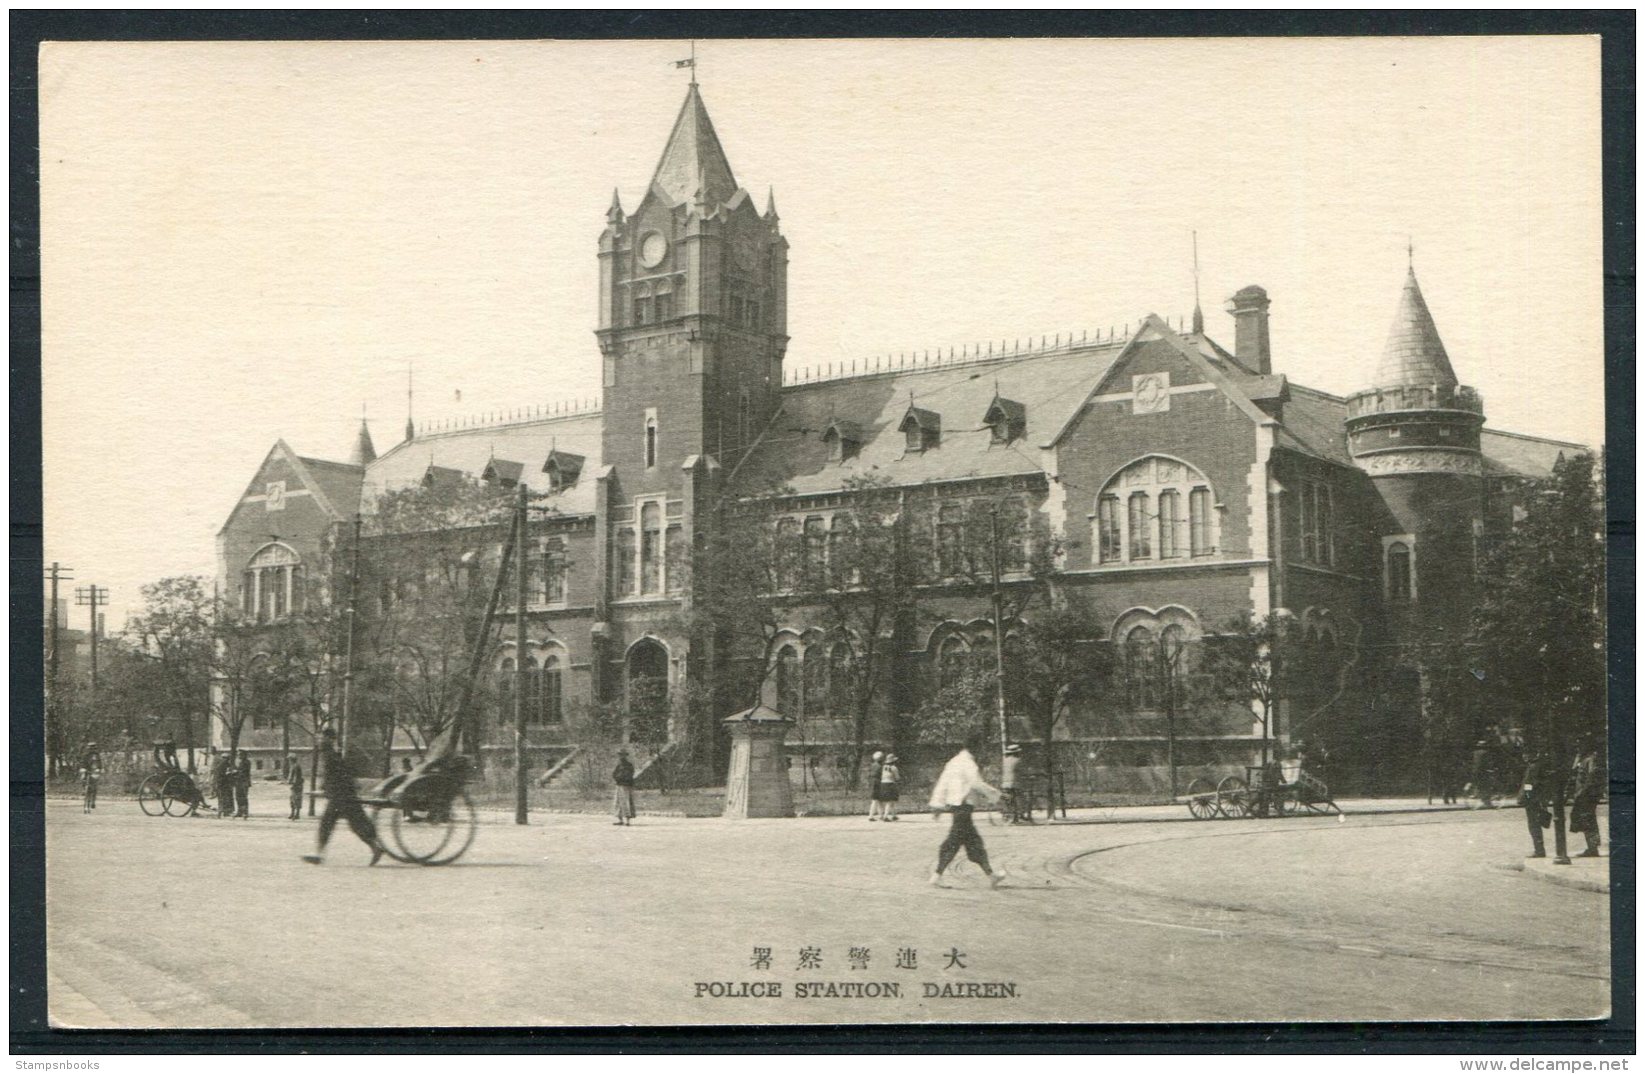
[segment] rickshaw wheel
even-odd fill
[[[472,842],[477,825],[477,816],[474,806],[465,792],[460,791],[447,803],[407,802],[403,800],[400,808],[395,811],[391,822],[393,839],[402,856],[399,860],[425,865],[442,865],[454,861],[464,853]]]
[[[180,773],[173,773],[165,778],[160,788],[159,796],[161,807],[167,816],[185,816],[196,808],[196,795],[192,782],[185,776]]]
[[[369,816],[376,831],[378,844],[392,860],[414,865],[415,860],[405,855],[389,832],[385,831],[385,826],[392,828],[394,819],[382,817],[384,810],[393,807],[375,806],[369,810]]]
[[[1218,784],[1216,805],[1219,812],[1231,819],[1235,819],[1247,816],[1250,811],[1250,806],[1247,783],[1240,777],[1231,775],[1226,777]]]
[[[160,792],[164,777],[158,773],[153,773],[143,779],[138,791],[138,802],[143,814],[150,816],[159,816],[165,812],[164,806],[160,799]]]
[[[1216,788],[1208,779],[1201,777],[1191,782],[1187,790],[1189,808],[1191,815],[1200,820],[1213,819],[1218,813],[1215,798]]]

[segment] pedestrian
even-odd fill
[[[614,785],[613,802],[615,817],[614,825],[630,826],[635,815],[634,790],[635,770],[626,749],[619,749],[618,760],[612,774],[612,780]]]
[[[80,768],[80,774],[84,787],[83,812],[95,811],[99,781],[102,773],[102,765],[98,743],[92,742],[87,744],[84,751]]]
[[[298,759],[294,756],[288,758],[287,765],[287,780],[289,791],[289,820],[300,820],[305,783],[305,773]]]
[[[1023,821],[1017,789],[1017,772],[1021,759],[1021,745],[1012,742],[1005,747],[1002,762],[1001,788],[1006,816],[1009,823],[1016,824]]]
[[[1525,808],[1526,820],[1533,847],[1531,858],[1546,858],[1543,830],[1551,824],[1552,816],[1547,807],[1550,796],[1550,784],[1547,755],[1544,751],[1538,750],[1533,752],[1525,768],[1520,793],[1520,804]]]
[[[1476,808],[1495,808],[1494,799],[1494,783],[1495,777],[1493,752],[1487,739],[1482,738],[1476,742],[1471,759],[1472,781],[1469,786],[1473,793],[1479,800],[1479,804]]]
[[[371,865],[376,865],[384,853],[373,825],[357,798],[353,759],[339,752],[335,732],[328,728],[322,733],[320,785],[326,798],[326,806],[319,823],[316,853],[303,856],[303,860],[312,864],[321,864],[326,846],[338,819],[345,820],[355,835],[371,849]]]
[[[251,784],[252,770],[251,762],[243,752],[236,750],[232,769],[232,787],[235,809],[234,815],[240,819],[249,819],[249,789]]]
[[[888,752],[881,767],[877,787],[883,821],[898,821],[896,808],[900,795],[900,770],[898,766],[899,758],[893,753]]]
[[[219,751],[214,754],[210,770],[213,793],[217,802],[217,815],[219,819],[229,816],[233,813],[234,801],[231,779],[229,755]]]
[[[1585,837],[1586,849],[1579,853],[1578,857],[1598,857],[1601,843],[1597,814],[1599,800],[1605,788],[1605,770],[1597,748],[1589,743],[1577,757],[1573,770],[1573,793],[1569,824],[1571,832],[1581,832]]]
[[[876,750],[871,756],[868,775],[870,786],[870,801],[867,819],[872,822],[878,820],[884,812],[884,806],[880,796],[880,774],[883,767],[885,753]]]
[[[982,796],[992,801],[1000,800],[1001,792],[983,780],[975,756],[982,743],[981,735],[974,735],[967,739],[962,749],[947,762],[933,789],[929,805],[937,817],[946,812],[950,817],[949,831],[939,848],[936,866],[929,879],[930,885],[942,887],[942,875],[962,846],[971,861],[978,865],[989,878],[991,886],[997,887],[1004,878],[990,867],[985,847],[972,819],[975,797]]]

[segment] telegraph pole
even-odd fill
[[[1000,577],[999,516],[997,503],[990,510],[992,600],[994,624],[994,644],[996,663],[996,706],[1002,757],[1009,742],[1009,738],[1003,653],[1003,600]],[[1052,745],[1048,734],[1045,746],[1049,758]]]
[[[91,692],[94,698],[98,687],[98,608],[107,606],[109,597],[109,588],[93,584],[76,588],[76,605],[88,607],[90,619],[90,682]]]
[[[339,750],[346,752],[352,700],[352,686],[354,671],[354,648],[356,620],[356,612],[362,518],[357,511],[354,521],[353,540],[345,617],[346,628],[341,725],[339,737]]]
[[[515,621],[516,634],[514,707],[515,730],[515,779],[516,783],[515,824],[527,824],[526,754],[525,750],[526,694],[528,679],[526,668],[526,652],[527,548],[527,486],[522,480],[518,486],[518,499],[515,513],[516,545],[519,550],[515,565],[516,576]]]
[[[59,615],[59,581],[72,579],[72,568],[64,568],[54,560],[47,572],[50,578],[49,633],[48,643],[46,693],[48,705],[55,716],[58,696],[59,634],[61,626]],[[54,751],[50,758],[54,763],[57,759]],[[56,749],[48,742],[48,748]]]

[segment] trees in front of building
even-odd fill
[[[1300,626],[1294,616],[1282,609],[1260,617],[1249,611],[1229,621],[1221,633],[1203,639],[1205,671],[1212,695],[1249,710],[1261,729],[1260,763],[1267,765],[1277,731],[1275,721],[1280,702],[1289,696],[1302,638]]]
[[[1593,456],[1585,453],[1558,460],[1551,475],[1532,488],[1519,523],[1495,543],[1482,560],[1468,646],[1493,711],[1517,720],[1538,745],[1565,757],[1585,740],[1602,743],[1606,717],[1604,508]]]

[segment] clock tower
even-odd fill
[[[764,428],[777,407],[786,334],[787,243],[782,236],[773,198],[762,213],[735,179],[695,81],[689,89],[645,195],[630,214],[614,194],[599,242],[600,287],[597,335],[603,358],[603,461],[612,467],[619,497],[680,493],[683,463],[694,456],[730,468]]]

